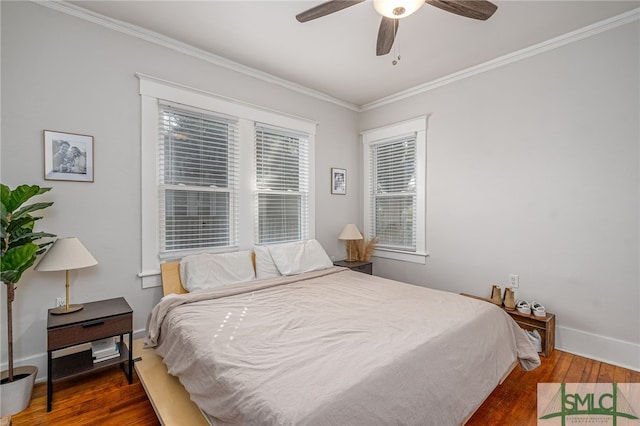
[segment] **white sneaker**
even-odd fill
[[[527,314],[531,314],[531,307],[529,303],[523,300],[518,300],[516,303],[516,308],[520,313]]]
[[[531,309],[535,317],[536,316],[541,317],[545,317],[546,315],[546,311],[545,307],[541,304],[535,301],[531,303]]]
[[[530,331],[526,330],[526,332],[530,340],[533,344],[537,352],[542,352],[542,340],[540,335],[538,331],[536,330]]]

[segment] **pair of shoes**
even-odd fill
[[[534,316],[541,317],[546,317],[546,311],[545,307],[541,304],[534,301],[530,303],[523,300],[518,300],[515,305],[516,309],[521,313],[529,315],[533,313]]]
[[[510,288],[506,288],[505,290],[504,297],[502,303],[505,309],[508,310],[515,310],[516,305],[515,302],[515,292]]]
[[[490,299],[491,302],[499,306],[503,305],[502,304],[502,298],[501,289],[499,285],[493,285],[492,287],[492,291]]]

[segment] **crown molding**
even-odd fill
[[[373,109],[435,89],[439,87],[501,67],[560,47],[598,34],[640,19],[640,7],[630,11],[565,34],[531,46],[463,70],[448,75],[380,99],[363,105],[358,109],[362,112]]]
[[[102,26],[173,50],[230,70],[273,84],[278,85],[287,89],[355,111],[360,111],[359,106],[292,82],[262,71],[238,63],[152,31],[115,19],[88,10],[62,0],[30,0],[35,3],[49,8]]]
[[[321,100],[358,112],[364,112],[414,96],[446,85],[467,78],[531,57],[630,23],[640,19],[640,8],[635,9],[554,38],[448,75],[410,88],[362,105],[356,105],[270,74],[241,64],[152,31],[99,14],[61,0],[30,0],[35,3],[52,9],[155,44],[159,45],[236,72]]]

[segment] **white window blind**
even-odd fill
[[[256,212],[255,216],[256,244],[262,244],[292,241],[307,239],[309,234],[309,152],[308,135],[276,127],[256,123],[255,130]]]
[[[160,229],[160,253],[169,253],[178,251],[237,246],[238,146],[238,119],[181,105],[161,101],[158,108],[159,128],[158,166]]]
[[[416,203],[417,199],[416,188],[416,135],[411,135],[388,141],[382,141],[371,145],[370,153],[370,186],[373,190],[371,199],[372,205],[369,210],[370,214],[370,226],[374,233],[379,238],[378,247],[411,252],[416,252]]]

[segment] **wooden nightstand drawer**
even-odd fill
[[[48,331],[48,350],[55,350],[70,346],[120,334],[124,334],[129,333],[132,329],[132,313],[112,317],[102,318],[87,321],[69,326],[56,328]]]

